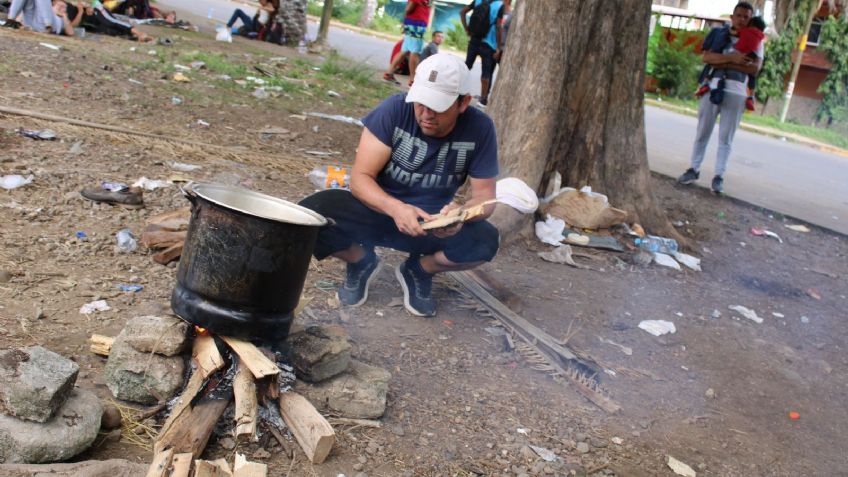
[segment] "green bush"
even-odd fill
[[[336,0],[333,7],[332,17],[346,24],[355,25],[357,24],[361,16],[363,5],[361,1],[343,1]]]
[[[384,13],[382,14],[378,13],[375,16],[370,26],[371,29],[382,32],[394,34],[402,34],[402,22],[390,15]]]
[[[659,43],[654,54],[652,70],[652,75],[657,81],[657,85],[660,90],[665,91],[671,96],[682,97],[692,94],[697,87],[697,77],[702,65],[700,56],[694,53],[695,44],[686,45],[686,39],[685,35],[678,35],[671,43],[667,40],[666,35],[660,35]]]
[[[444,44],[449,47],[452,47],[458,50],[463,51],[467,50],[468,44],[468,36],[461,24],[460,20],[454,19],[452,22],[450,27],[444,33]]]
[[[654,16],[656,20],[654,30],[649,37],[646,61],[646,75],[653,75],[655,56],[656,58],[656,53],[659,46],[660,40],[663,36],[663,28],[659,23],[660,15],[658,14]]]

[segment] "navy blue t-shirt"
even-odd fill
[[[478,179],[493,178],[498,175],[497,146],[494,124],[488,116],[475,108],[470,107],[458,117],[454,130],[444,138],[435,138],[424,135],[415,119],[413,104],[405,102],[406,94],[400,93],[389,98],[363,118],[364,126],[382,142],[392,148],[391,158],[377,178],[377,183],[390,195],[406,203],[417,206],[429,213],[436,213],[453,198],[457,189],[465,182],[467,176]]]

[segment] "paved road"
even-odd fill
[[[848,235],[848,158],[740,130],[736,135],[733,154],[725,179],[726,193],[733,197],[843,233]],[[695,118],[649,106],[645,108],[646,131],[649,161],[652,170],[670,176],[677,176],[687,167],[696,125]],[[329,44],[343,55],[379,68],[384,68],[393,42],[343,29],[332,27],[329,36]],[[224,23],[238,4],[227,0],[158,0],[160,4],[205,17],[211,14],[213,20]],[[699,184],[707,188],[712,176],[715,154],[715,137],[708,149]],[[479,78],[479,61],[471,73]],[[317,26],[310,24],[309,33],[314,37]],[[253,9],[241,6],[252,14]]]

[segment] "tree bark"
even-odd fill
[[[370,26],[374,19],[375,14],[377,7],[377,0],[364,0],[362,13],[358,22],[358,27],[366,28]]]
[[[612,205],[628,211],[630,221],[638,222],[655,234],[680,238],[658,206],[651,190],[644,126],[644,73],[651,4],[649,0],[621,0],[617,2],[598,0],[537,0],[530,2],[520,2],[514,13],[503,65],[493,92],[490,110],[497,127],[502,177],[516,176],[542,194],[549,178],[557,170],[563,175],[563,185],[579,188],[586,185],[608,196]],[[520,217],[500,210],[492,219],[506,239],[521,226]]]
[[[324,5],[320,22],[319,27],[316,43],[325,43],[328,35],[329,26],[332,14],[333,8],[333,0],[324,0]]]

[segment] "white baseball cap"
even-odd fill
[[[419,103],[437,112],[445,112],[459,96],[470,93],[470,73],[463,60],[456,56],[448,53],[437,53],[427,58],[418,65],[413,84],[408,93],[406,99],[407,103]]]

